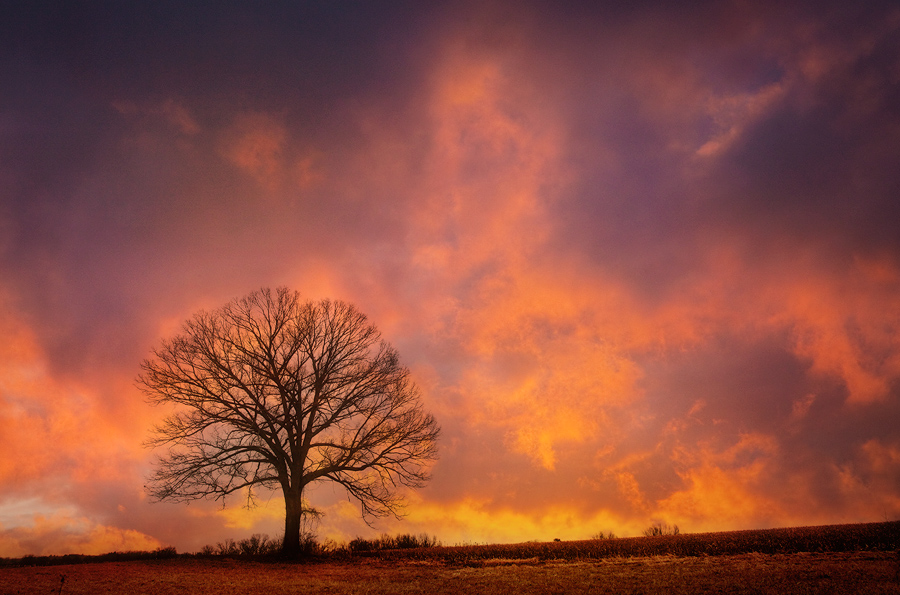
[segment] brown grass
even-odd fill
[[[0,594],[63,593],[67,595],[148,594],[246,595],[254,593],[279,594],[401,594],[424,593],[442,594],[473,593],[516,595],[593,592],[614,594],[639,593],[722,593],[745,594],[771,593],[900,594],[900,562],[895,552],[832,552],[789,554],[744,554],[725,556],[612,558],[578,562],[529,559],[485,560],[478,566],[462,566],[445,563],[413,560],[391,563],[375,559],[362,561],[303,564],[249,562],[231,559],[182,559],[33,567],[7,568],[0,570]]]
[[[782,554],[805,552],[844,552],[900,549],[900,522],[893,522],[737,531],[578,541],[425,548],[414,550],[395,550],[371,554],[385,560],[423,559],[465,564],[488,558],[537,558],[541,560],[561,559],[571,561],[590,560],[614,557],[642,557],[666,555],[687,556],[717,556],[749,553]]]
[[[476,593],[510,595],[585,593],[720,593],[749,594],[769,593],[900,594],[900,523],[884,523],[571,542],[428,548],[390,551],[349,559],[294,563],[215,557],[187,557],[117,561],[101,557],[93,563],[74,564],[26,565],[26,560],[0,567],[0,595],[41,594],[75,595],[192,593],[197,595],[318,593],[349,594]]]

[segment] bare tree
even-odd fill
[[[281,288],[259,290],[211,312],[201,312],[183,324],[183,333],[163,342],[142,365],[138,383],[152,404],[177,404],[175,412],[154,429],[148,447],[169,446],[150,478],[149,490],[153,498],[183,501],[209,497],[220,499],[246,488],[251,500],[253,487],[282,489],[286,508],[283,551],[289,554],[299,552],[301,521],[305,513],[303,490],[315,481],[328,480],[341,485],[360,505],[363,519],[399,514],[403,504],[399,486],[422,487],[429,478],[426,465],[436,459],[439,428],[433,416],[424,412],[417,388],[394,348],[381,339],[380,333],[354,306],[338,301],[302,302],[298,293]]]

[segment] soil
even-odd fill
[[[271,563],[231,559],[176,558],[172,559],[49,566],[24,566],[0,568],[0,595],[56,594],[60,595],[147,594],[246,595],[251,593],[282,594],[409,594],[418,593],[441,594],[474,593],[511,595],[588,593],[627,594],[683,594],[710,593],[749,594],[900,594],[900,551],[859,551],[779,554],[749,553],[730,555],[615,557],[580,561],[528,559],[487,559],[464,565],[432,560],[397,560],[364,559],[345,562]]]

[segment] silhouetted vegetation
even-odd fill
[[[396,351],[354,306],[340,301],[302,301],[298,292],[282,288],[255,291],[218,309],[198,313],[183,325],[181,334],[162,342],[142,364],[138,383],[151,403],[180,406],[161,424],[155,427],[146,446],[164,448],[147,486],[154,500],[188,501],[204,498],[223,499],[244,490],[251,505],[255,490],[282,490],[285,503],[285,530],[281,550],[290,555],[308,553],[309,545],[302,542],[303,519],[311,512],[302,496],[310,484],[326,480],[340,485],[359,505],[364,519],[398,515],[404,501],[399,487],[422,488],[430,478],[428,467],[437,457],[438,424],[433,416],[425,412],[419,391]]]
[[[277,553],[281,548],[281,538],[270,539],[268,535],[264,534],[254,534],[249,537],[237,542],[230,538],[218,543],[215,546],[207,545],[200,549],[199,555],[210,556],[250,556],[267,555]]]
[[[677,525],[670,525],[658,523],[649,527],[642,532],[642,535],[646,537],[673,535],[679,535],[680,531]]]
[[[750,553],[771,554],[877,551],[900,551],[900,521],[877,523],[737,531],[712,533],[655,535],[648,537],[615,538],[611,534],[585,541],[537,542],[513,544],[441,546],[437,539],[424,534],[418,536],[403,534],[392,537],[385,534],[375,539],[356,538],[349,544],[336,543],[330,540],[320,543],[308,533],[303,546],[312,557],[324,560],[361,556],[387,561],[426,560],[454,565],[482,565],[491,560],[586,560],[618,557],[671,556],[724,556]],[[280,538],[270,539],[265,535],[254,535],[238,542],[228,539],[214,546],[206,546],[196,554],[178,554],[173,546],[149,552],[114,552],[95,556],[71,554],[56,556],[28,556],[18,559],[0,559],[0,566],[43,566],[69,564],[225,556],[254,559],[265,557],[284,560],[278,548]]]
[[[363,552],[372,552],[385,550],[402,549],[425,548],[436,547],[441,545],[436,536],[430,536],[423,533],[419,535],[405,534],[399,534],[395,536],[383,534],[378,538],[369,540],[358,537],[353,540],[349,543],[349,550],[354,553]]]
[[[823,526],[673,535],[559,542],[441,547],[412,550],[386,550],[372,554],[383,560],[413,559],[442,561],[449,564],[480,565],[486,560],[504,559],[509,560],[535,559],[540,560],[584,560],[616,557],[732,555],[750,553],[773,554],[791,554],[801,552],[891,551],[900,549],[900,522]]]
[[[601,531],[591,536],[591,539],[596,540],[611,539],[615,539],[618,537],[614,533],[610,532],[605,533]]]
[[[425,534],[399,534],[394,537],[385,533],[374,539],[355,538],[349,544],[328,539],[320,542],[312,531],[304,531],[301,535],[301,555],[313,557],[347,557],[359,553],[371,553],[389,550],[436,547],[441,545],[436,537]],[[204,546],[196,555],[203,556],[250,557],[281,557],[283,553],[281,547],[282,537],[271,538],[264,534],[255,534],[238,542],[229,538],[215,545]]]
[[[52,555],[39,556],[35,555],[27,555],[20,558],[0,558],[0,566],[48,566],[89,563],[171,559],[181,556],[177,552],[175,547],[166,547],[151,551],[137,551],[113,552],[96,555],[74,554]]]

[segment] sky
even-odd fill
[[[589,538],[599,532],[634,536],[653,523],[677,524],[683,533],[900,519],[900,11],[894,2],[699,2],[689,11],[658,2],[267,2],[160,2],[3,2],[0,32],[0,557],[176,547],[180,551],[283,529],[283,500],[270,493],[250,510],[241,494],[221,502],[156,503],[144,491],[155,455],[142,444],[169,409],[149,405],[135,384],[142,360],[192,316],[264,287],[286,286],[308,299],[337,298],[355,304],[397,349],[443,430],[429,486],[408,494],[404,519],[362,523],[358,506],[332,485],[318,485],[307,497],[324,515],[315,529],[323,540],[401,532],[434,534],[445,544]]]

